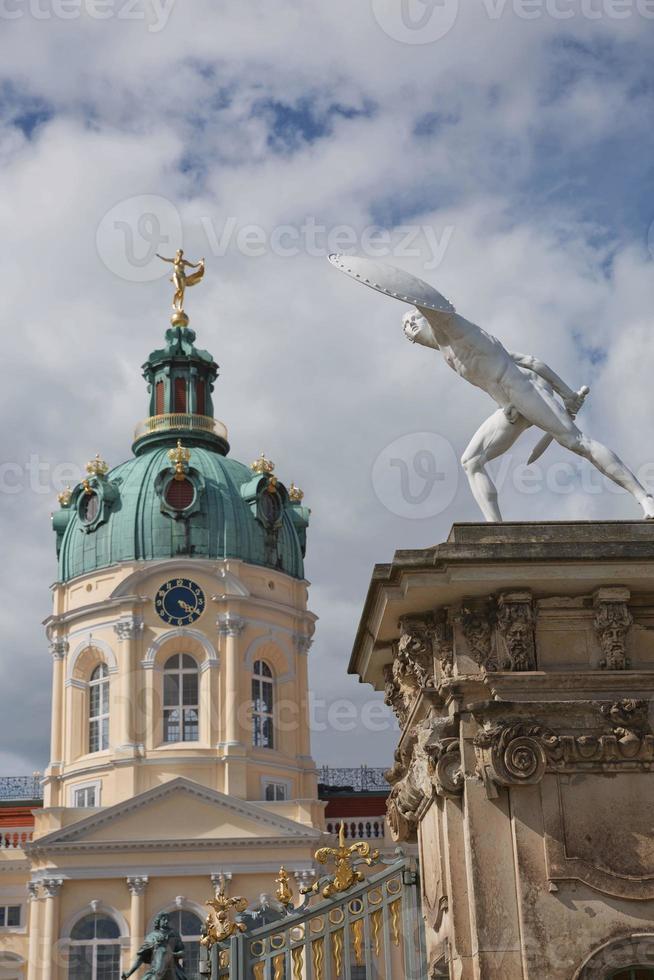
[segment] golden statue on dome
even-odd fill
[[[173,265],[173,274],[170,279],[175,288],[172,306],[174,312],[171,317],[171,325],[185,327],[189,324],[189,319],[183,308],[185,290],[201,281],[205,271],[205,262],[204,257],[196,263],[190,262],[184,258],[183,249],[177,249],[174,258],[168,258],[156,253],[160,259]],[[185,272],[188,267],[198,270],[189,275]]]

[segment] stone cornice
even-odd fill
[[[131,595],[115,598],[109,598],[83,606],[65,613],[50,616],[44,620],[42,624],[46,630],[46,634],[49,638],[51,630],[57,627],[67,626],[76,621],[96,614],[105,612],[110,609],[118,609],[122,607],[133,608],[152,601],[151,597],[145,596]],[[114,625],[112,620],[109,625]]]
[[[54,854],[140,852],[165,851],[203,851],[212,850],[261,848],[270,847],[298,847],[315,846],[324,838],[320,832],[307,828],[306,834],[297,833],[293,836],[250,838],[181,839],[174,839],[123,841],[104,841],[100,840],[53,843],[41,846],[40,841],[34,841],[27,849],[31,857],[41,857]]]

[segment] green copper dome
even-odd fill
[[[273,465],[263,458],[250,468],[228,457],[229,446],[225,427],[214,419],[211,395],[218,368],[210,354],[193,347],[194,331],[178,327],[167,331],[167,347],[153,352],[143,368],[150,392],[150,415],[137,428],[132,458],[111,470],[98,458],[87,466],[88,477],[70,493],[60,495],[61,508],[52,518],[57,537],[60,582],[124,561],[169,559],[179,557],[214,559],[234,558],[280,570],[301,579],[309,512],[301,503],[301,493],[291,485],[290,492],[275,478]]]

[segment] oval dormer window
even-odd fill
[[[278,492],[266,490],[260,495],[259,502],[259,510],[260,518],[264,523],[270,527],[277,525],[280,520],[282,513],[282,502]]]
[[[80,517],[84,523],[89,524],[96,520],[98,516],[100,505],[99,497],[97,493],[93,492],[89,494],[85,493],[81,501],[80,508]]]
[[[183,511],[189,508],[193,504],[195,497],[195,489],[191,481],[187,479],[178,480],[172,479],[169,483],[165,491],[165,500],[167,505],[172,509],[178,511]]]

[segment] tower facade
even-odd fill
[[[217,887],[250,896],[271,892],[281,863],[303,885],[313,876],[313,854],[323,838],[324,804],[319,802],[309,738],[307,660],[314,629],[303,565],[309,514],[298,488],[284,485],[264,455],[248,466],[231,458],[226,427],[214,417],[213,392],[219,368],[211,355],[195,346],[195,334],[188,326],[176,325],[167,330],[164,348],[153,351],[143,367],[149,397],[147,418],[137,426],[130,459],[111,469],[99,455],[88,464],[85,479],[61,495],[53,521],[59,563],[52,612],[45,625],[53,660],[51,756],[44,783],[44,808],[36,813],[33,838],[2,879],[30,891],[29,915],[24,923],[26,972],[30,980],[119,979],[158,913],[168,912],[185,940],[187,975],[195,976],[205,901]]]
[[[88,477],[71,492],[62,495],[55,519],[60,579],[53,589],[53,613],[45,625],[54,655],[52,758],[46,774],[46,806],[112,805],[159,784],[173,773],[245,800],[309,800],[317,796],[308,738],[306,661],[316,618],[308,611],[303,561],[309,513],[295,487],[290,492],[276,477],[273,464],[262,457],[249,467],[230,459],[226,428],[213,417],[212,393],[218,367],[207,352],[196,349],[191,328],[169,328],[164,349],[154,351],[144,366],[151,414],[137,427],[132,458],[111,470],[99,456],[87,465]]]

